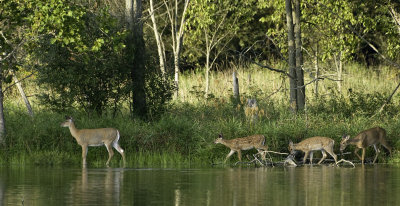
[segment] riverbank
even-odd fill
[[[165,111],[146,120],[131,118],[128,111],[122,108],[113,118],[112,112],[104,112],[102,116],[90,115],[77,110],[62,112],[64,113],[53,112],[34,103],[35,117],[27,115],[23,104],[19,103],[18,97],[8,98],[5,104],[5,115],[7,134],[5,146],[0,147],[0,163],[5,164],[72,165],[81,165],[81,148],[74,139],[67,128],[60,127],[60,123],[64,121],[66,115],[74,117],[77,128],[92,128],[113,127],[119,129],[121,135],[120,144],[125,151],[129,165],[181,165],[200,164],[211,165],[217,162],[222,162],[230,150],[221,144],[215,145],[214,141],[221,132],[228,139],[258,134],[264,135],[270,150],[281,152],[288,152],[288,141],[298,142],[305,138],[315,136],[326,136],[335,140],[334,152],[339,153],[339,143],[343,134],[355,135],[361,131],[376,126],[384,127],[387,132],[387,140],[394,150],[390,158],[383,152],[379,155],[378,162],[386,162],[393,163],[400,162],[400,156],[397,151],[400,147],[400,122],[399,118],[400,96],[397,92],[391,101],[381,113],[376,113],[395,87],[397,81],[386,81],[393,77],[394,73],[383,69],[379,73],[372,70],[366,71],[355,67],[349,69],[343,76],[340,93],[336,88],[337,82],[327,81],[320,82],[317,96],[314,85],[308,85],[306,111],[296,114],[291,112],[288,105],[289,97],[287,83],[277,74],[263,70],[251,69],[238,71],[241,93],[240,101],[233,101],[229,84],[231,77],[229,72],[216,72],[211,75],[212,93],[206,100],[201,92],[202,73],[187,73],[182,75],[181,99],[175,100],[165,107]],[[108,155],[105,147],[90,147],[88,154],[88,165],[101,166],[106,162]],[[257,99],[257,107],[250,110],[245,106],[248,98]],[[110,165],[119,165],[121,158],[116,151]],[[374,156],[373,148],[369,148],[366,157]],[[254,154],[255,150],[243,152],[243,157],[247,154]],[[230,158],[231,163],[238,161],[236,155]],[[349,146],[346,150],[353,151],[354,147]],[[246,82],[250,75],[252,80]]]

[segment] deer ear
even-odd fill
[[[219,138],[223,138],[223,136],[221,132],[218,136]]]
[[[289,141],[289,145],[293,145],[293,143],[290,139]]]

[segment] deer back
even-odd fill
[[[299,150],[304,152],[309,151],[319,150],[327,148],[333,148],[334,144],[334,140],[330,138],[326,137],[323,137],[318,136],[314,137],[308,138],[296,144],[290,144],[290,150]]]
[[[349,144],[353,144],[360,148],[365,148],[375,144],[379,143],[384,139],[386,138],[386,130],[382,128],[378,127],[376,127],[361,132],[354,137],[349,143]]]
[[[215,141],[218,143],[221,143],[230,148],[234,150],[247,150],[264,144],[265,138],[263,135],[253,135],[251,136],[245,137],[228,140],[220,138],[219,137],[219,142]]]
[[[77,140],[79,144],[87,144],[91,146],[97,146],[99,145],[113,143],[111,142],[115,141],[118,135],[118,131],[116,129],[112,128],[99,128],[97,129],[82,129],[77,131],[76,133],[76,137],[73,135]]]

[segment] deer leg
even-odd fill
[[[241,150],[238,150],[237,153],[239,160],[240,162],[241,160]]]
[[[361,161],[362,159],[359,155],[358,153],[359,149],[360,148],[355,148],[354,153]]]
[[[312,166],[313,155],[313,151],[311,151],[310,154],[310,163]]]
[[[114,153],[112,149],[112,146],[109,144],[105,144],[106,147],[109,154],[109,157],[106,163],[106,166],[109,167],[109,163]]]
[[[373,145],[374,149],[375,149],[376,153],[373,163],[374,164],[380,152],[379,147],[378,149],[376,145]]]
[[[381,140],[381,145],[385,147],[389,152],[389,155],[391,155],[391,151],[392,149],[384,139]]]
[[[305,152],[305,154],[303,160],[303,164],[305,164],[308,154],[309,156],[309,151]]]
[[[321,150],[322,154],[323,155],[321,159],[318,163],[318,165],[322,163],[322,162],[327,156],[326,152],[323,150]]]
[[[362,161],[361,159],[362,163],[363,164],[364,164],[365,152],[366,149],[364,148],[362,148]]]
[[[224,163],[228,160],[230,156],[234,154],[235,151],[233,150],[232,149],[226,157]]]
[[[126,164],[124,151],[120,146],[118,143],[114,143],[113,146],[121,155],[123,159],[123,163],[125,167]]]
[[[335,162],[336,165],[337,163],[337,156],[333,151],[333,149],[330,149],[325,151],[334,158]]]
[[[85,168],[87,164],[86,159],[88,149],[87,145],[82,145],[82,163]]]

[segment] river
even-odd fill
[[[234,167],[169,169],[149,168],[71,168],[0,166],[0,205],[135,205],[215,205],[219,206],[226,205],[250,206],[259,205],[379,205],[400,205],[400,166],[376,164],[363,166],[357,165],[355,169],[351,167],[315,166],[262,168],[248,167]]]

